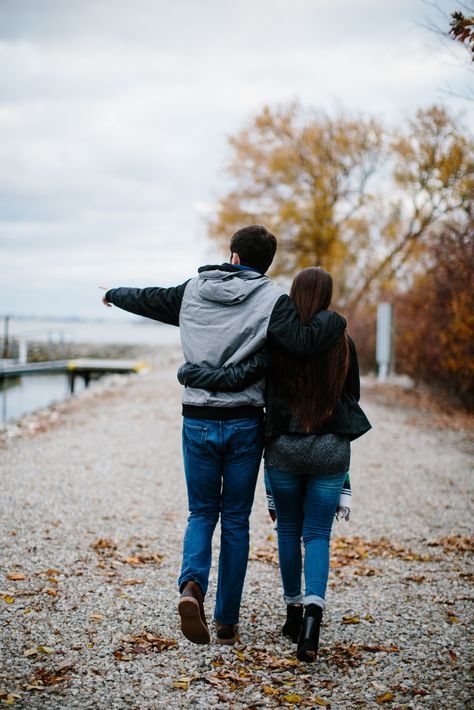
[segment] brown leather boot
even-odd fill
[[[233,624],[229,625],[216,622],[216,640],[217,644],[224,645],[232,645],[239,640],[238,628],[238,624]]]
[[[181,629],[184,636],[189,640],[197,644],[208,644],[210,641],[210,636],[204,612],[204,596],[200,587],[195,581],[187,581],[182,590],[178,608],[181,619]]]

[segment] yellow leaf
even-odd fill
[[[459,623],[460,621],[459,617],[458,617],[455,615],[449,615],[447,620],[448,620],[449,623]]]
[[[246,661],[247,659],[245,655],[242,651],[238,650],[235,651],[237,652],[235,652],[238,658],[242,661]]]
[[[379,704],[392,701],[394,697],[393,693],[389,692],[385,692],[385,693],[381,695],[376,698],[376,703]]]
[[[357,616],[344,615],[342,619],[342,623],[345,624],[356,624],[360,623],[360,618]]]
[[[325,700],[322,698],[318,696],[314,699],[315,704],[321,706],[327,707],[330,706],[330,702]]]
[[[262,689],[265,694],[272,695],[278,694],[278,690],[273,688],[269,686],[263,686]]]
[[[294,693],[283,696],[284,700],[285,700],[290,703],[298,703],[302,701],[302,697],[295,693]]]
[[[3,595],[3,597],[4,601],[8,604],[10,604],[14,603],[15,599],[15,598],[9,595]]]
[[[186,680],[177,680],[173,682],[173,686],[179,689],[187,690],[189,686],[189,682]]]
[[[55,653],[55,649],[54,648],[42,645],[41,645],[37,647],[40,652],[50,655]]]

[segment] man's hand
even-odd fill
[[[102,302],[105,306],[110,307],[112,307],[112,304],[107,301],[104,293],[104,295],[102,298]],[[107,292],[109,289],[107,287],[99,286],[99,289],[104,290],[102,291]]]

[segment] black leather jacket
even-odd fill
[[[208,390],[237,391],[265,376],[271,353],[265,348],[234,366],[219,368],[212,368],[190,363],[183,364],[178,372],[178,379],[181,384]],[[319,435],[330,433],[346,436],[352,441],[370,430],[371,425],[359,404],[360,394],[360,381],[357,355],[354,342],[349,338],[350,363],[343,390],[332,416],[322,426],[316,427],[309,433]],[[266,439],[289,433],[306,434],[298,420],[278,395],[276,384],[271,377],[267,377],[265,397],[266,405],[266,422],[265,431]]]

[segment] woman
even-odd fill
[[[284,635],[298,643],[297,658],[302,661],[312,662],[316,659],[329,570],[329,543],[334,517],[350,460],[350,441],[370,430],[370,424],[358,404],[360,393],[359,373],[355,345],[345,332],[330,349],[317,358],[298,360],[269,343],[266,396],[266,437],[265,456],[266,472],[276,508],[280,568],[288,616],[282,630]],[[244,386],[261,375],[266,362],[266,355],[259,353],[235,367],[215,370],[188,364],[182,367],[178,376],[182,383],[207,389]],[[313,267],[302,270],[293,281],[290,295],[303,322],[309,322],[316,313],[329,307],[332,295],[332,278],[323,268]],[[305,591],[303,596],[301,585],[302,568],[301,538],[303,538]]]

